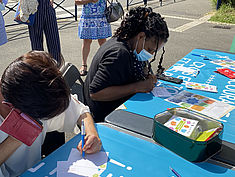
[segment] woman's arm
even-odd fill
[[[149,75],[149,76],[146,80],[140,81],[133,83],[125,85],[117,86],[111,86],[103,89],[95,93],[90,94],[91,99],[95,101],[111,101],[119,99],[136,93],[141,92],[150,92],[154,87],[157,80],[156,81],[156,76],[152,75]]]
[[[8,136],[0,145],[0,165],[1,165],[13,154],[22,143],[14,138],[10,136]]]
[[[81,121],[83,118],[84,122],[86,135],[85,138],[85,144],[83,148],[83,152],[84,151],[87,153],[94,153],[100,151],[101,147],[102,144],[95,127],[93,119],[90,113],[83,113],[79,118],[77,123],[81,128]],[[82,142],[80,141],[79,145],[77,147],[80,152],[82,151]]]

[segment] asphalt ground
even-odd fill
[[[213,9],[211,4],[211,0],[176,0],[175,4],[173,0],[163,0],[163,6],[160,6],[159,0],[148,1],[148,6],[152,7],[154,11],[159,13],[164,16],[169,28],[170,34],[169,40],[165,46],[166,51],[163,63],[164,68],[168,68],[182,58],[193,49],[198,48],[225,51],[229,51],[233,41],[235,33],[235,25],[221,24],[208,22],[208,20],[213,13]],[[23,54],[31,50],[30,45],[28,30],[26,25],[8,26],[14,23],[13,20],[14,13],[12,12],[4,16],[8,39],[9,42],[2,46],[0,46],[0,75],[2,75],[3,71],[9,64],[12,61]],[[78,38],[77,34],[78,30],[78,21],[75,21],[73,17],[66,19],[58,20],[58,24],[61,44],[62,52],[66,62],[71,62],[80,69],[82,57],[81,54],[82,40]],[[88,68],[94,55],[99,47],[98,42],[97,41],[93,41],[88,59]],[[65,1],[62,5],[74,14],[74,1]],[[56,9],[58,19],[70,15],[60,8]],[[120,20],[111,24],[113,32],[120,24]],[[153,63],[153,71],[156,71],[159,59],[159,53],[158,60]],[[14,0],[10,0],[8,6],[12,7],[17,2]],[[143,2],[137,0],[133,0],[132,4],[137,3],[143,7]],[[122,4],[126,10],[126,0],[119,0]],[[80,16],[82,6],[78,6],[78,16]],[[133,5],[128,7],[130,8],[134,6]],[[46,49],[46,43],[45,45],[45,51]],[[55,0],[57,2],[61,1]]]
[[[209,22],[207,21],[213,12],[210,0],[176,0],[176,3],[172,0],[163,0],[163,6],[160,6],[159,1],[154,1],[148,1],[148,6],[152,7],[154,11],[159,13],[164,16],[170,30],[170,37],[165,47],[166,51],[163,64],[167,68],[169,67],[179,60],[192,50],[196,48],[202,48],[214,50],[229,51],[235,34],[235,25],[218,24]],[[0,46],[0,75],[9,63],[21,55],[31,50],[28,32],[26,25],[19,25],[15,26],[10,26],[6,27],[9,42],[2,46]],[[79,68],[81,65],[81,54],[82,40],[77,37],[78,26],[78,21],[75,21],[73,17],[68,19],[58,20],[61,45],[63,55],[66,61],[71,62]],[[90,54],[88,60],[88,67],[99,46],[97,41],[93,41]],[[14,13],[12,12],[4,16],[6,25],[14,23],[13,20]],[[74,6],[73,1],[65,1],[63,6],[74,13]],[[60,8],[56,8],[57,16],[61,18],[70,15]],[[120,21],[111,24],[113,32],[119,26]],[[153,62],[153,70],[156,70],[158,61]],[[8,6],[15,4],[15,0],[8,2]],[[82,6],[78,6],[78,15],[80,15]],[[126,1],[120,0],[124,7],[126,7]],[[133,0],[132,4],[139,1]],[[143,3],[139,3],[139,5],[143,5]],[[45,51],[46,49],[46,43],[45,45]]]

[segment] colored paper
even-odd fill
[[[235,70],[235,61],[231,59],[227,58],[223,58],[225,59],[217,60],[212,60],[211,63],[221,66]]]
[[[199,90],[211,92],[216,92],[217,94],[217,87],[213,85],[199,83],[193,82],[186,82],[186,88]]]
[[[159,85],[155,87],[163,87],[172,95],[168,97],[165,96],[166,94],[162,97],[158,96],[166,101],[173,103],[180,106],[180,107],[184,107],[200,113],[206,115],[215,119],[219,119],[234,109],[235,107],[217,100],[207,97],[193,93],[187,91],[175,86],[168,84],[164,84],[162,83]]]
[[[199,121],[185,118],[181,117],[174,116],[169,120],[164,124],[164,125],[170,129],[178,133],[187,137],[190,137],[198,124]]]

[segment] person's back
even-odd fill
[[[124,43],[116,40],[118,38],[112,38],[101,46],[94,57],[92,63],[85,81],[85,87],[84,91],[86,103],[89,107],[95,118],[95,122],[103,122],[104,116],[110,113],[110,110],[112,110],[119,106],[122,103],[128,99],[131,95],[116,100],[110,101],[102,101],[104,102],[96,101],[92,101],[90,98],[90,92],[94,93],[107,87],[110,85],[128,84],[136,80],[132,74],[133,73],[132,69],[133,63],[131,59],[131,54],[127,49]],[[105,65],[108,64],[113,64],[114,68],[106,68]],[[97,71],[101,67],[102,72]],[[112,77],[107,78],[107,75],[111,75]]]

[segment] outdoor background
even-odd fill
[[[163,64],[164,68],[168,68],[182,58],[193,49],[198,48],[225,51],[230,51],[235,34],[235,24],[216,23],[207,21],[214,15],[215,9],[215,4],[212,4],[212,0],[174,0],[163,0],[163,4],[161,7],[158,0],[152,0],[148,2],[148,6],[152,7],[154,11],[160,13],[165,19],[168,25],[170,33],[170,37],[165,47],[166,52]],[[27,26],[25,25],[12,25],[17,23],[13,22],[14,12],[11,12],[4,16],[6,26],[7,34],[9,42],[2,46],[0,46],[0,77],[4,70],[9,64],[12,61],[21,55],[31,50]],[[81,64],[81,54],[82,40],[78,38],[77,33],[79,18],[76,22],[74,18],[59,19],[58,22],[60,37],[62,52],[66,62],[71,62],[80,69]],[[94,55],[99,47],[98,42],[97,41],[93,41],[90,54],[88,58],[88,68]],[[74,0],[66,0],[62,5],[64,8],[73,13],[75,12]],[[56,8],[57,18],[64,18],[70,16],[70,15],[62,9],[58,7]],[[111,24],[113,32],[119,26],[121,19],[119,21]],[[16,4],[16,0],[9,0],[7,6],[12,7]],[[143,1],[134,0],[130,3],[143,6]],[[158,54],[158,60],[153,63],[153,71],[156,71],[160,54]],[[119,0],[125,9],[126,12],[127,0]],[[82,6],[77,6],[78,18],[80,15]],[[60,3],[60,0],[55,0],[55,2]],[[129,8],[133,7],[132,4]]]

